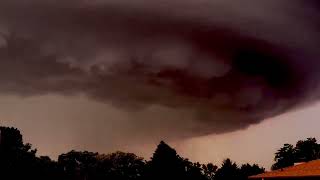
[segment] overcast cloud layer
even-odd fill
[[[315,1],[304,2],[297,0],[263,0],[257,1],[245,0],[234,2],[230,0],[172,1],[98,1],[36,1],[1,0],[0,5],[0,89],[1,95],[36,96],[47,94],[56,94],[68,96],[84,95],[95,100],[112,106],[133,115],[131,120],[127,122],[126,127],[132,124],[145,132],[157,132],[162,136],[175,137],[185,137],[216,133],[223,133],[238,130],[260,122],[265,118],[274,116],[303,105],[314,102],[319,96],[320,48],[319,3]]]

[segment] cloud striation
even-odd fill
[[[260,122],[265,119],[313,102],[319,98],[320,46],[319,5],[317,1],[304,2],[296,0],[266,0],[256,1],[244,0],[240,3],[229,0],[193,1],[149,1],[78,1],[72,0],[60,2],[51,0],[42,1],[34,0],[29,1],[3,0],[0,5],[0,93],[5,95],[32,96],[47,94],[57,94],[67,96],[84,95],[94,100],[108,104],[132,114],[132,120],[127,123],[137,126],[146,131],[174,138],[196,136],[215,133],[223,133],[238,130]]]

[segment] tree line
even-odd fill
[[[177,154],[176,150],[171,147],[162,140],[158,146],[149,161],[130,153],[120,152],[120,151],[109,154],[100,154],[95,152],[81,151],[77,151],[73,150],[67,153],[59,155],[57,162],[51,159],[47,156],[36,156],[37,149],[32,148],[31,144],[23,142],[22,135],[18,129],[9,127],[0,127],[0,179],[6,180],[27,179],[60,180],[164,180],[168,179],[195,180],[246,180],[249,176],[262,173],[266,170],[256,164],[247,164],[239,165],[229,159],[225,159],[219,167],[211,163],[206,164],[202,164],[198,162],[192,162],[188,159],[184,158]],[[310,148],[312,143],[317,144],[317,148],[320,148],[315,139],[310,138],[304,141],[299,141],[294,149],[295,155],[297,161],[301,159],[307,160],[311,160],[319,157],[319,150],[312,149],[312,154]],[[292,165],[292,163],[283,163],[283,159],[292,157],[289,152],[292,148],[285,144],[276,154],[275,158],[276,162],[273,166],[274,169]]]
[[[299,140],[296,144],[295,146],[291,144],[284,144],[283,147],[278,150],[275,154],[275,159],[274,157],[275,162],[270,169],[274,170],[281,169],[290,166],[294,165],[295,163],[306,162],[313,160],[320,159],[320,144],[318,144],[316,138],[308,138],[305,140]]]

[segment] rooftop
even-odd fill
[[[293,166],[277,170],[263,173],[258,175],[248,177],[251,179],[266,178],[281,178],[300,177],[320,177],[320,160],[315,160],[311,161]]]

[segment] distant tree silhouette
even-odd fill
[[[249,176],[260,174],[265,172],[265,169],[261,167],[260,167],[256,164],[251,165],[247,163],[248,164],[243,164],[240,169],[240,175],[242,180],[247,180]]]
[[[60,155],[58,159],[58,164],[63,168],[65,176],[65,178],[72,180],[86,180],[93,179],[97,175],[96,170],[97,161],[96,156],[99,154],[86,151],[82,152],[74,151],[72,151],[65,154]]]
[[[282,148],[280,148],[275,154],[275,158],[273,159],[277,162],[276,163],[272,165],[272,170],[280,169],[286,167],[294,165],[294,163],[296,158],[295,154],[296,155],[294,146],[290,144],[284,144]]]
[[[208,178],[204,172],[203,168],[202,170],[203,165],[198,162],[197,163],[193,163],[188,160],[189,159],[184,159],[185,175],[184,175],[186,180],[195,180],[193,179],[202,180],[207,180]]]
[[[211,164],[213,163],[207,163],[209,164],[204,165],[206,164],[202,165],[203,172],[205,176],[206,176],[208,180],[214,180],[214,176],[215,176],[217,169],[218,171],[218,166]]]
[[[136,180],[141,179],[144,174],[145,164],[143,160],[143,158],[139,157],[132,153],[126,153],[118,151],[114,153],[106,155],[99,155],[97,156],[98,162],[98,166],[97,164],[98,171],[102,172],[103,178],[107,179],[126,180]]]
[[[215,180],[237,180],[241,179],[240,169],[239,169],[237,164],[233,162],[229,159],[227,159],[223,161],[221,168],[218,169],[215,175]]]
[[[147,177],[147,178],[152,179],[158,180],[163,179],[178,179],[185,178],[185,171],[186,171],[184,166],[186,162],[179,156],[175,150],[168,145],[162,141],[161,141],[154,153],[152,159],[151,157],[151,161],[148,162]]]
[[[35,155],[36,151],[32,149],[30,144],[24,144],[22,137],[19,130],[15,128],[0,127],[0,168],[2,172],[0,175],[2,178],[1,179],[18,179],[21,175],[29,177],[34,177],[34,171],[36,167],[36,159]]]
[[[132,153],[117,152],[109,154],[102,154],[85,151],[72,151],[62,154],[58,157],[58,161],[53,161],[47,156],[36,157],[36,149],[32,149],[31,144],[24,144],[22,136],[19,130],[14,128],[0,127],[0,180],[40,179],[51,180],[137,180],[162,180],[166,179],[201,180],[245,180],[248,176],[260,173],[264,170],[257,165],[250,165],[248,164],[242,165],[240,169],[236,164],[229,159],[224,161],[221,168],[219,168],[211,163],[206,164],[194,163],[189,160],[179,156],[176,151],[163,141],[158,145],[150,161],[146,161]],[[301,142],[298,147],[309,147],[306,142]]]
[[[308,138],[305,140],[301,140],[296,143],[295,151],[296,155],[296,161],[309,161],[313,160],[318,159],[320,158],[320,146],[318,143],[317,145],[317,140],[314,138]]]
[[[147,164],[147,170],[145,179],[152,179],[156,180],[171,179],[200,180],[206,180],[208,179],[204,171],[202,164],[198,163],[193,163],[187,159],[180,157],[175,150],[165,143],[166,142],[161,141],[154,153],[152,158]],[[207,173],[211,173],[209,174],[212,175],[212,170],[213,172],[215,168],[212,164],[212,168],[209,164],[209,169],[207,169]]]
[[[318,159],[320,158],[320,146],[315,138],[308,138],[305,140],[300,140],[297,142],[295,148],[293,145],[289,144],[284,144],[283,147],[278,150],[275,154],[275,159],[274,157],[275,162],[272,166],[273,171],[274,170],[279,169],[287,167],[294,165],[294,163],[299,162],[304,162],[313,160]]]
[[[63,171],[63,169],[59,167],[59,164],[55,161],[51,160],[48,156],[39,156],[41,157],[37,158],[37,170],[36,168],[37,178],[40,179],[51,180],[55,180],[59,179],[60,180],[64,180]]]
[[[64,172],[65,178],[69,180],[103,180],[107,179],[126,180],[136,180],[142,178],[143,172],[145,165],[143,158],[138,157],[134,154],[130,153],[118,152],[106,155],[102,154],[94,153],[86,151],[82,152],[74,151],[64,154],[60,155],[58,159],[58,163],[62,168]]]

